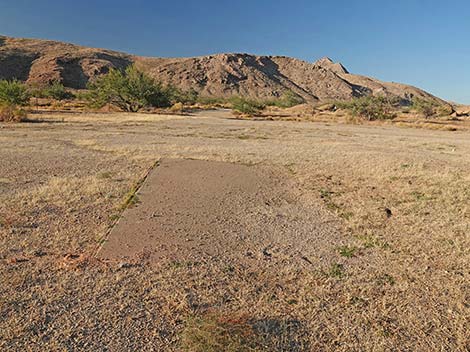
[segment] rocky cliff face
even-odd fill
[[[378,95],[395,96],[408,100],[415,96],[430,99],[439,99],[424,91],[408,85],[384,82],[371,78],[351,74],[341,63],[336,63],[327,57],[311,63],[293,58],[278,56],[258,56],[246,54],[222,54],[191,58],[152,58],[140,57],[108,50],[89,48],[65,43],[42,40],[9,38],[0,36],[0,79],[17,79],[38,84],[60,81],[66,86],[78,89],[84,89],[88,81],[108,72],[110,68],[124,68],[133,63],[161,82],[174,85],[182,89],[196,89],[201,95],[223,97],[239,95],[255,98],[273,98],[281,96],[287,89],[301,96],[308,102],[349,99],[369,94]]]
[[[17,79],[33,83],[47,83],[58,81],[69,87],[79,89],[85,88],[88,81],[100,75],[108,72],[110,67],[122,68],[132,63],[130,55],[105,50],[88,48],[69,44],[51,41],[0,37],[0,79]]]

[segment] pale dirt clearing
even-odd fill
[[[172,351],[202,349],[229,341],[234,350],[298,351],[467,351],[469,346],[470,176],[470,140],[468,132],[433,131],[380,126],[226,119],[213,112],[204,118],[151,116],[112,114],[96,121],[81,114],[40,116],[49,122],[0,126],[0,349],[10,351],[76,350],[111,351]],[[232,164],[271,172],[283,182],[267,182],[280,201],[269,208],[259,205],[260,215],[241,216],[239,227],[255,227],[262,235],[254,245],[255,265],[222,255],[207,255],[204,260],[176,258],[158,266],[137,262],[102,263],[93,256],[121,212],[129,194],[159,159],[191,159]],[[263,245],[277,235],[280,243],[263,253]],[[313,231],[317,226],[327,230],[318,238]],[[267,219],[265,228],[258,223],[262,214]],[[283,215],[278,222],[270,222],[277,213]],[[302,230],[312,228],[311,238]]]

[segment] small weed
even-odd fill
[[[235,267],[231,265],[228,265],[224,268],[224,272],[227,273],[233,273],[235,271]]]
[[[246,140],[250,139],[250,136],[248,135],[241,135],[237,136],[237,138],[242,140]]]
[[[331,197],[334,193],[334,192],[324,189],[320,189],[320,197],[323,199],[330,199]]]
[[[372,235],[362,235],[357,237],[362,241],[363,246],[367,249],[377,247],[384,249],[389,249],[390,247],[389,243],[385,241],[382,240],[376,236]]]
[[[184,268],[185,266],[184,262],[178,261],[172,261],[169,265],[171,268],[176,269]]]
[[[340,206],[333,202],[332,197],[332,196],[336,193],[326,189],[320,189],[320,198],[324,200],[326,206],[330,211],[338,213],[338,215],[346,220],[349,220],[353,215],[353,213],[349,212],[340,212],[341,208]]]
[[[326,201],[326,206],[329,210],[333,211],[337,211],[341,209],[340,208],[338,205],[331,201],[327,202]]]
[[[350,220],[353,216],[354,214],[351,212],[342,212],[338,215],[342,218],[346,220]]]
[[[343,246],[338,248],[339,254],[344,257],[349,258],[350,258],[354,257],[357,250],[357,248],[355,247]]]
[[[105,238],[98,238],[96,242],[101,246],[105,244],[105,243],[109,241]]]
[[[284,165],[291,174],[295,175],[296,173],[295,167],[295,163],[290,163],[285,165]]]
[[[137,187],[133,187],[126,195],[123,202],[120,207],[120,210],[123,210],[130,207],[134,206],[139,203],[139,198],[136,192],[137,192]]]
[[[361,306],[365,304],[366,302],[366,300],[360,297],[354,296],[350,299],[349,303],[352,305],[357,305]]]
[[[100,179],[110,179],[112,176],[113,175],[109,172],[102,172],[97,175],[97,177]]]
[[[118,214],[113,214],[109,216],[109,220],[113,222],[117,221],[120,217],[120,215]]]
[[[378,283],[382,285],[389,284],[389,285],[393,285],[395,284],[395,280],[392,276],[388,274],[384,274],[378,278]]]
[[[127,198],[125,202],[126,206],[127,207],[131,207],[139,203],[140,202],[139,198],[137,194],[132,194]]]
[[[176,260],[169,263],[169,267],[175,269],[190,268],[195,267],[199,265],[199,262],[191,261],[176,261]]]
[[[333,264],[332,264],[329,270],[328,275],[331,277],[337,278],[339,279],[345,276],[344,264],[335,263]]]
[[[418,201],[424,201],[432,199],[430,198],[432,197],[428,196],[421,192],[415,191],[410,194]]]

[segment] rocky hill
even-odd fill
[[[352,74],[341,64],[326,58],[321,59],[313,63],[282,56],[258,56],[246,54],[221,54],[190,58],[148,58],[108,50],[91,48],[54,41],[12,38],[0,36],[0,79],[17,79],[33,83],[44,83],[59,81],[69,88],[84,89],[88,81],[108,72],[111,67],[123,68],[133,63],[156,79],[166,84],[171,84],[186,90],[191,88],[206,96],[227,97],[234,95],[240,95],[255,98],[271,98],[280,96],[287,90],[293,91],[309,102],[324,101],[336,99],[349,99],[369,94],[377,95],[396,96],[406,100],[416,97],[436,100],[440,99],[420,89],[408,85],[384,82],[371,78]]]

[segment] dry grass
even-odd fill
[[[25,110],[14,106],[10,106],[6,105],[7,106],[0,106],[0,122],[11,122],[9,123],[17,122],[21,122],[26,121],[27,114]]]
[[[66,123],[57,123],[10,125],[2,131],[0,154],[4,167],[0,169],[0,282],[0,336],[0,349],[5,350],[152,350],[173,351],[224,350],[301,351],[467,351],[469,347],[469,327],[470,195],[470,144],[467,133],[379,126],[270,121],[248,121],[118,114],[89,116],[51,116],[50,120],[66,119]],[[260,261],[256,268],[218,258],[205,261],[192,261],[149,267],[142,263],[129,266],[107,266],[88,259],[108,229],[125,196],[159,157],[182,157],[268,165],[285,169],[297,184],[303,201],[322,205],[343,223],[344,233],[340,241],[311,243],[313,247],[326,254],[327,270],[320,270],[305,258],[298,261]]]
[[[72,202],[75,203],[81,200],[90,198],[98,200],[102,197],[106,197],[110,191],[110,184],[106,182],[102,179],[95,176],[91,176],[87,177],[51,177],[46,183],[39,186],[34,189],[21,193],[19,198],[28,199],[28,203],[32,206],[36,205],[40,203],[45,204],[51,204],[64,206],[68,203]]]
[[[255,333],[248,317],[244,316],[238,317],[223,316],[212,313],[204,316],[194,316],[186,318],[186,325],[181,335],[181,343],[183,351],[199,352],[238,351],[242,352],[255,351],[256,341]]]

